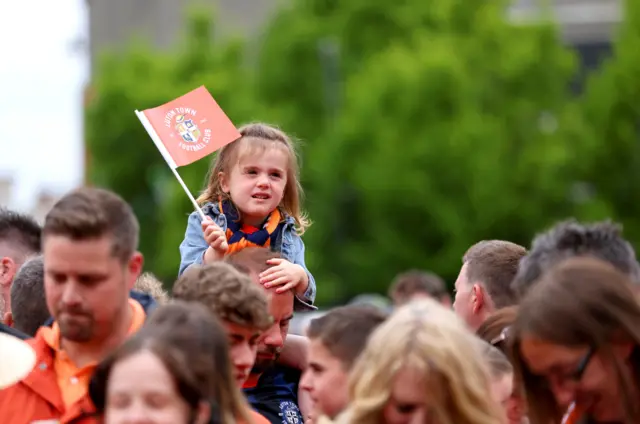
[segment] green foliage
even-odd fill
[[[409,267],[426,267],[453,279],[459,268],[461,254],[473,243],[483,238],[505,238],[526,244],[536,230],[558,218],[576,212],[569,194],[576,172],[571,153],[584,130],[584,122],[566,93],[574,68],[573,55],[558,41],[555,28],[548,25],[517,27],[506,22],[500,3],[479,2],[461,7],[457,1],[442,1],[435,5],[417,1],[383,2],[357,0],[348,2],[301,1],[274,20],[265,40],[258,83],[263,97],[282,111],[277,122],[286,122],[286,129],[310,141],[305,150],[305,187],[309,193],[308,206],[315,224],[305,238],[318,281],[322,282],[327,300],[371,290],[384,291],[393,274]],[[321,60],[322,46],[332,45],[334,54]],[[582,204],[584,211],[596,207]]]
[[[178,250],[191,206],[132,111],[159,105],[204,83],[235,124],[256,120],[274,123],[301,140],[306,205],[314,224],[304,237],[308,264],[317,279],[319,303],[332,303],[363,292],[384,292],[394,274],[407,268],[427,268],[454,281],[463,252],[480,239],[502,238],[528,245],[532,236],[557,220],[571,215],[581,219],[621,218],[632,238],[640,237],[638,196],[632,188],[640,182],[640,153],[638,145],[640,50],[640,6],[628,2],[628,22],[621,30],[613,58],[589,82],[585,94],[577,98],[567,91],[576,69],[572,52],[559,41],[555,27],[546,23],[515,27],[504,20],[504,3],[482,1],[467,3],[451,0],[427,3],[416,0],[381,1],[377,0],[303,0],[284,8],[272,18],[256,44],[233,40],[214,42],[210,36],[213,24],[209,14],[197,10],[189,17],[189,30],[180,48],[166,55],[135,44],[125,54],[107,56],[98,69],[94,85],[97,96],[87,111],[87,138],[93,158],[90,177],[94,183],[114,189],[132,203],[142,223],[141,247],[147,258],[147,268],[169,281],[175,276],[179,260]],[[204,160],[179,170],[194,194],[202,187],[211,161]]]
[[[640,194],[637,189],[640,184],[640,104],[638,100],[640,96],[640,21],[640,4],[636,1],[627,1],[623,15],[626,19],[619,29],[613,48],[613,55],[590,80],[584,98],[584,112],[591,125],[591,149],[586,158],[590,162],[584,179],[592,182],[599,195],[613,205],[612,218],[622,221],[625,226],[625,234],[632,240],[640,240]]]
[[[544,75],[531,69],[542,65],[534,60],[507,55],[510,49],[518,50],[516,42],[500,47],[498,40],[483,40],[483,33],[477,32],[473,40],[447,35],[427,35],[411,47],[394,47],[372,58],[370,66],[374,71],[348,85],[343,138],[341,142],[351,145],[359,160],[345,163],[345,179],[353,184],[360,196],[358,222],[346,261],[359,264],[356,272],[382,284],[403,269],[420,266],[454,277],[459,268],[461,255],[472,243],[484,238],[502,238],[525,243],[541,225],[572,211],[566,195],[570,181],[563,174],[569,165],[570,148],[561,131],[547,133],[540,127],[541,113],[562,114],[565,87],[557,82],[569,74],[554,59],[544,64],[558,72],[558,78],[545,80]],[[478,49],[482,42],[497,41],[490,51]],[[378,231],[366,231],[367,225],[386,221],[395,225],[375,225]],[[487,61],[473,60],[477,50],[483,51]],[[509,38],[499,33],[500,40]],[[388,264],[383,270],[379,262]]]

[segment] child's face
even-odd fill
[[[308,351],[308,365],[301,379],[300,384],[302,389],[308,392],[314,404],[313,416],[317,419],[321,415],[326,415],[333,419],[348,405],[348,394],[347,389],[348,375],[345,371],[341,361],[331,354],[320,340],[314,339],[310,339],[310,343]]]
[[[259,226],[282,201],[287,182],[288,156],[284,151],[276,148],[271,148],[258,154],[242,156],[237,164],[233,167],[228,175],[221,173],[219,177],[222,189],[230,195],[233,202],[242,214],[243,223],[248,225]]]

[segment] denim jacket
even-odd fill
[[[306,270],[309,280],[308,287],[303,297],[295,296],[295,310],[301,311],[318,309],[313,305],[316,293],[316,285],[313,277],[306,267],[304,258],[305,248],[303,241],[295,230],[295,220],[287,215],[282,233],[282,238],[279,250],[282,258],[301,266]],[[202,264],[205,251],[209,247],[203,236],[201,218],[198,212],[194,211],[189,216],[184,239],[180,245],[181,262],[179,269],[180,276],[190,264]],[[218,205],[211,203],[206,203],[202,208],[203,212],[212,219],[224,232],[227,228],[226,216],[220,212]]]

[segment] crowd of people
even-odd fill
[[[401,273],[389,286],[393,309],[359,304],[337,307],[317,314],[298,336],[288,331],[295,313],[314,311],[316,290],[323,290],[305,264],[304,230],[311,224],[302,209],[295,148],[285,133],[266,124],[251,124],[239,129],[242,137],[218,151],[205,189],[198,200],[206,219],[195,210],[188,218],[177,279],[168,294],[153,274],[144,271],[144,257],[138,250],[139,225],[131,207],[116,192],[84,186],[63,196],[48,213],[42,226],[29,216],[6,209],[0,210],[0,309],[4,324],[0,325],[0,422],[12,424],[46,423],[253,424],[327,423],[346,424],[465,424],[640,423],[640,307],[637,300],[640,269],[633,247],[614,223],[561,222],[535,237],[529,249],[506,240],[483,240],[461,253],[461,266],[452,299],[443,280],[434,273],[415,269]]]

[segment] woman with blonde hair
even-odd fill
[[[372,334],[366,347],[356,364],[351,376],[350,387],[351,406],[340,421],[346,421],[352,424],[399,424],[420,423],[455,424],[495,424],[501,422],[501,410],[492,398],[489,374],[480,352],[478,341],[453,312],[429,298],[408,304],[400,308]]]

